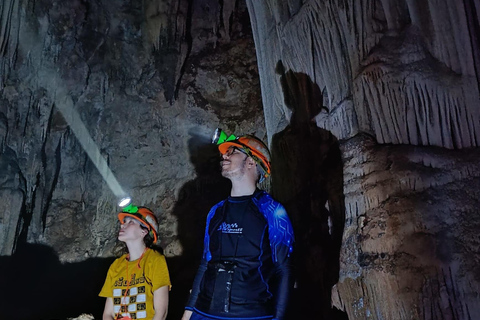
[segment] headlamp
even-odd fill
[[[125,197],[119,201],[118,206],[122,208],[122,212],[131,213],[137,213],[138,211],[138,207],[133,205],[130,197]]]
[[[126,212],[131,213],[133,214],[138,212],[138,207],[133,205],[134,204],[129,204],[128,206],[122,209],[122,212]]]
[[[218,128],[217,128],[214,133],[213,137],[212,138],[212,143],[219,145],[227,141],[233,141],[237,139],[238,138],[234,135],[233,134],[227,137],[227,135],[222,129]]]
[[[119,201],[118,206],[123,208],[124,207],[125,207],[131,203],[131,199],[130,197],[127,197],[123,198]]]

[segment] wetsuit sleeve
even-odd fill
[[[269,237],[272,254],[272,258],[275,268],[274,272],[276,285],[275,300],[276,302],[274,319],[280,320],[284,319],[289,299],[290,292],[293,285],[293,275],[290,259],[290,255],[293,250],[294,237],[292,225],[284,207],[279,203],[273,200],[268,194],[264,193],[258,202],[259,207],[267,219],[269,231]]]
[[[207,268],[207,261],[203,258],[198,269],[192,286],[192,290],[187,304],[185,308],[185,309],[189,310],[193,310],[194,307],[196,303],[200,289],[200,284],[202,280],[204,274]]]
[[[284,320],[287,309],[291,290],[293,286],[293,275],[291,262],[291,258],[287,257],[282,263],[275,263],[275,275],[277,282],[277,290],[275,295],[276,303],[274,318],[274,320]]]
[[[224,201],[222,201],[217,204],[213,206],[207,216],[204,240],[204,245],[203,256],[192,286],[192,290],[187,304],[185,309],[189,310],[193,310],[197,300],[200,290],[200,285],[207,267],[208,263],[211,259],[211,255],[209,247],[210,238],[209,231],[210,226],[210,222],[212,218],[215,214],[217,208],[223,205]]]

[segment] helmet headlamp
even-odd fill
[[[214,133],[213,137],[212,138],[212,143],[219,145],[225,142],[229,141],[233,141],[237,139],[238,138],[234,135],[227,136],[227,135],[222,129],[218,128],[217,128]]]
[[[130,197],[126,197],[124,198],[123,198],[119,201],[118,206],[122,208],[122,212],[129,213],[137,213],[138,211],[138,207],[133,205],[132,200]]]
[[[138,212],[138,207],[133,205],[134,204],[130,204],[121,210],[123,211],[121,212],[131,213],[133,214]]]
[[[122,199],[118,204],[122,208],[118,216],[119,221],[123,224],[125,217],[129,217],[135,219],[147,228],[155,243],[157,242],[158,222],[156,218],[151,210],[145,207],[140,207],[136,206],[131,202],[131,198],[127,197]]]
[[[243,135],[238,137],[234,135],[227,136],[227,135],[221,128],[217,128],[213,136],[212,143],[218,144],[218,148],[221,154],[225,154],[230,147],[235,147],[252,158],[260,167],[263,170],[260,182],[266,177],[270,175],[271,166],[270,161],[270,153],[267,146],[262,141],[256,137],[251,135]]]
[[[125,207],[132,203],[130,202],[132,201],[130,197],[129,198],[128,196],[123,198],[119,201],[118,206],[123,208],[124,207]]]

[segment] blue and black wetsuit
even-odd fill
[[[288,295],[292,285],[292,275],[289,259],[293,244],[293,230],[285,209],[266,192],[257,190],[253,195],[229,198],[212,207],[207,217],[203,257],[192,288],[192,292],[186,308],[216,319],[283,319],[288,301]]]

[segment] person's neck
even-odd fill
[[[129,255],[129,261],[134,261],[140,258],[146,249],[146,247],[144,243],[143,242],[126,243],[128,249]]]
[[[230,196],[235,197],[251,195],[255,192],[256,188],[256,183],[251,181],[241,180],[242,181],[233,180],[232,182],[232,186]]]

